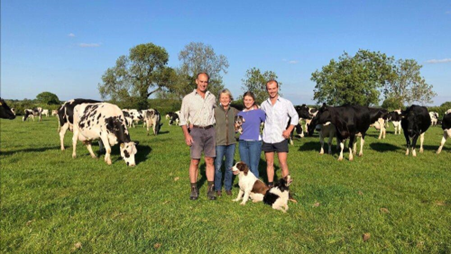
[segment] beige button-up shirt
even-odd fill
[[[215,124],[214,109],[216,103],[216,99],[214,95],[208,91],[206,93],[204,98],[199,94],[198,94],[196,88],[193,92],[187,95],[183,98],[180,113],[180,126],[191,124],[204,127]]]

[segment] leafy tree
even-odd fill
[[[178,73],[179,80],[182,85],[182,91],[185,93],[184,89],[190,92],[196,87],[195,80],[197,78],[197,74],[201,72],[206,72],[210,77],[209,86],[208,90],[217,96],[218,92],[224,88],[221,72],[227,74],[227,69],[229,65],[227,58],[223,55],[217,55],[212,47],[199,42],[197,43],[191,41],[179,54],[179,59],[182,63]]]
[[[382,104],[382,108],[384,108],[390,110],[390,111],[403,108],[403,104],[398,100],[394,98],[388,98],[384,100]]]
[[[425,79],[420,75],[420,70],[422,66],[418,64],[415,60],[411,59],[404,60],[400,59],[393,65],[393,69],[395,74],[395,78],[386,83],[385,90],[386,97],[393,98],[401,104],[410,104],[414,102],[418,102],[422,104],[432,103],[432,97],[436,96],[436,93],[432,90],[433,86],[426,83]]]
[[[319,103],[325,102],[332,105],[350,104],[371,105],[377,105],[379,101],[380,91],[389,80],[393,79],[394,75],[391,66],[394,60],[393,57],[388,57],[384,54],[379,52],[372,52],[365,50],[359,50],[354,57],[345,52],[339,57],[338,61],[332,59],[329,64],[323,67],[321,71],[315,71],[312,75],[311,80],[316,82],[314,93],[314,98]]]
[[[446,101],[448,102],[442,103],[440,107],[447,108],[447,109],[451,109],[451,101]]]
[[[171,68],[167,67],[168,58],[168,54],[164,48],[151,43],[137,45],[130,49],[129,57],[124,55],[118,58],[114,67],[108,68],[102,77],[103,83],[98,86],[99,91],[103,99],[109,98],[114,101],[128,101],[135,100],[139,109],[144,109],[148,108],[148,101],[147,99],[150,95],[171,85],[170,73],[172,72]]]
[[[36,100],[41,103],[45,103],[47,105],[55,105],[60,104],[60,102],[58,96],[50,92],[42,92],[36,96]]]
[[[249,91],[253,92],[256,98],[256,102],[259,103],[263,102],[268,96],[266,89],[266,84],[269,80],[273,79],[277,79],[278,77],[275,72],[271,71],[265,71],[263,74],[258,68],[254,67],[246,71],[245,79],[242,79],[243,84],[242,89],[244,92]],[[282,83],[278,81],[279,85],[279,92],[281,89]],[[240,96],[238,99],[242,98]]]

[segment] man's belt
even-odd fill
[[[213,125],[203,126],[193,125],[193,128],[205,129],[205,130],[213,127]]]

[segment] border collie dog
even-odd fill
[[[279,182],[272,187],[272,188],[268,190],[264,196],[263,201],[266,204],[271,205],[273,209],[280,210],[285,213],[288,209],[288,205],[287,205],[289,198],[289,190],[288,186],[291,184],[292,180],[290,175],[287,175],[279,180]]]
[[[262,201],[269,188],[268,189],[267,185],[260,180],[252,173],[247,165],[243,162],[237,162],[232,169],[234,175],[238,175],[239,179],[239,185],[240,189],[237,198],[232,201],[238,201],[242,199],[241,205],[245,205],[250,197],[254,202]]]

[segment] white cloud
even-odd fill
[[[79,45],[78,43],[79,47],[99,47],[102,45],[99,43],[79,43]]]
[[[299,62],[296,60],[289,60],[285,58],[281,60],[284,62],[286,62],[290,64],[296,64]]]
[[[451,58],[446,58],[444,59],[435,59],[427,60],[426,63],[434,64],[439,63],[446,63],[451,62]]]
[[[75,37],[75,34],[71,33],[67,35],[70,37]]]
[[[451,11],[446,11],[446,14],[451,14]]]

